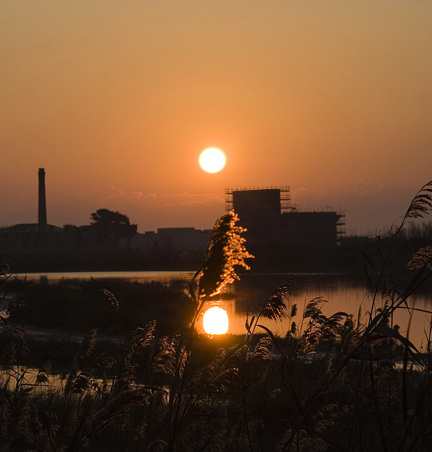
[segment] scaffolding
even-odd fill
[[[345,210],[341,208],[338,208],[337,213],[340,217],[337,223],[337,238],[339,242],[340,238],[344,236],[346,232],[346,227],[345,229],[346,224],[345,217]]]

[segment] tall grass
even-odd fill
[[[129,332],[119,352],[115,356],[99,351],[97,329],[90,329],[73,355],[63,379],[56,383],[46,362],[30,381],[28,374],[33,371],[23,366],[28,350],[25,328],[10,328],[5,318],[0,347],[2,362],[0,396],[0,451],[197,451],[432,451],[432,403],[431,329],[425,332],[426,353],[421,353],[393,324],[393,316],[398,309],[412,309],[409,298],[431,275],[432,248],[419,249],[408,266],[413,275],[403,287],[397,278],[389,278],[387,267],[395,243],[410,220],[428,215],[432,206],[432,182],[424,186],[414,198],[394,235],[386,255],[382,255],[381,267],[373,274],[366,269],[377,264],[367,260],[365,270],[370,282],[371,306],[364,321],[342,311],[326,317],[321,308],[328,302],[320,297],[310,300],[302,310],[291,303],[290,287],[296,281],[287,281],[270,293],[257,315],[246,320],[244,338],[229,346],[192,334],[194,325],[206,302],[236,278],[235,266],[246,266],[245,259],[249,258],[233,213],[226,214],[216,223],[205,262],[191,282],[190,299],[196,307],[188,325],[173,335],[159,334],[157,322],[151,321]],[[270,329],[260,324],[260,319],[267,318],[277,322],[287,317],[291,326],[286,338],[276,338]],[[116,295],[108,291],[102,293],[114,310],[122,306]]]

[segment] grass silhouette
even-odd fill
[[[120,348],[100,349],[97,329],[91,328],[70,357],[63,379],[55,379],[48,363],[41,363],[37,370],[27,367],[30,345],[24,328],[11,328],[5,317],[0,346],[2,365],[0,372],[0,451],[32,451],[251,451],[432,451],[432,392],[431,329],[425,333],[426,353],[421,353],[393,324],[393,316],[398,309],[410,309],[410,298],[430,278],[432,254],[429,248],[419,250],[408,265],[411,277],[406,282],[388,277],[387,266],[395,245],[410,220],[426,216],[432,208],[432,183],[427,183],[415,196],[395,233],[376,273],[368,274],[372,303],[364,324],[345,311],[325,316],[321,308],[328,302],[320,297],[310,300],[302,311],[290,303],[291,280],[276,288],[263,303],[260,313],[246,321],[244,336],[228,346],[191,333],[205,302],[237,277],[236,267],[246,267],[247,254],[233,211],[220,218],[215,226],[205,262],[192,279],[188,300],[193,308],[176,333],[161,332],[157,321],[151,320],[130,329]],[[114,321],[122,310],[122,294],[98,287],[96,292],[100,297],[98,309],[112,309]],[[291,326],[286,338],[278,338],[259,321],[264,317],[277,322],[287,316]],[[16,298],[9,308],[11,313],[26,310]],[[10,280],[9,268],[2,270],[3,284]]]

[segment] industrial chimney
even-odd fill
[[[44,168],[39,168],[38,176],[39,178],[39,191],[38,214],[38,232],[42,232],[46,231],[47,227],[47,217],[46,204],[45,181],[45,173]]]

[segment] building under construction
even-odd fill
[[[254,188],[229,188],[225,190],[226,210],[234,210],[239,217],[239,224],[248,230],[244,235],[247,241],[247,248],[259,258],[267,257],[266,261],[270,261],[279,253],[286,251],[308,251],[308,259],[312,257],[311,253],[315,256],[327,256],[335,252],[339,239],[344,232],[345,217],[343,212],[334,210],[327,206],[323,209],[311,211],[301,211],[298,207],[291,205],[289,186],[282,187]]]

